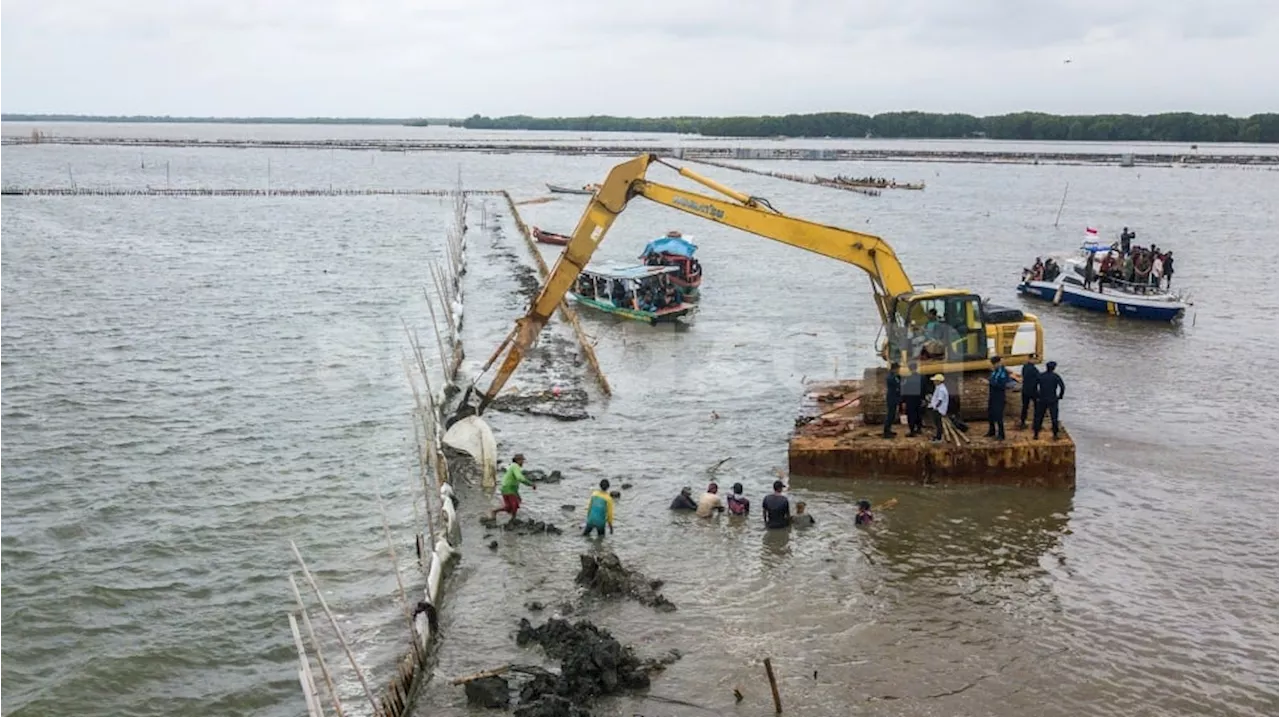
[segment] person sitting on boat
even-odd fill
[[[678,292],[675,286],[669,283],[668,283],[664,291],[663,299],[666,306],[675,306],[679,304]]]
[[[698,505],[691,497],[691,488],[687,486],[682,488],[680,493],[672,502],[670,506],[670,510],[681,511],[693,511],[697,509]]]
[[[1043,268],[1043,280],[1047,282],[1051,282],[1055,280],[1061,271],[1056,263],[1051,257],[1045,261]]]
[[[1045,266],[1040,257],[1037,257],[1031,269],[1031,279],[1034,281],[1043,281]]]

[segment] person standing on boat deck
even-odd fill
[[[922,432],[921,410],[925,392],[924,378],[918,371],[918,364],[913,361],[908,363],[909,374],[902,382],[902,399],[905,406],[909,430],[908,437],[917,436]]]
[[[1174,270],[1174,266],[1173,251],[1168,251],[1163,258],[1163,272],[1166,282],[1166,289],[1170,289]]]
[[[896,436],[891,428],[897,422],[902,393],[902,380],[898,373],[900,365],[896,362],[892,362],[886,378],[886,414],[883,429],[883,438],[892,438]]]
[[[1021,371],[1022,387],[1020,420],[1019,429],[1024,431],[1027,427],[1028,408],[1032,406],[1038,397],[1038,381],[1040,372],[1036,365],[1037,356],[1032,355],[1022,367]]]
[[[985,437],[993,437],[1001,441],[1005,440],[1004,414],[1006,399],[1006,388],[1015,381],[1003,365],[1000,356],[993,356],[990,360],[993,367],[989,378],[988,415],[989,429]]]
[[[522,467],[525,461],[524,454],[516,454],[504,474],[500,486],[500,492],[503,504],[490,512],[490,519],[496,518],[498,512],[507,512],[514,521],[521,504],[519,489],[521,484],[528,486],[537,491],[537,486],[525,477]]]
[[[614,509],[614,502],[609,493],[610,482],[606,479],[602,479],[599,484],[599,489],[594,491],[590,497],[587,506],[587,515],[583,535],[590,536],[595,530],[599,537],[603,539],[606,525],[610,534],[614,531],[613,521]]]
[[[1095,258],[1096,254],[1090,251],[1084,271],[1084,288],[1089,289],[1094,280],[1096,274],[1095,269]]]
[[[706,518],[711,517],[715,514],[725,512],[725,506],[723,501],[718,494],[718,485],[714,482],[708,485],[707,491],[699,500],[696,509],[696,516]]]
[[[1152,258],[1151,285],[1157,289],[1161,286],[1163,274],[1163,256],[1158,253],[1153,253]]]
[[[943,419],[946,414],[950,399],[943,374],[936,374],[930,378],[934,385],[933,393],[930,400],[929,407],[934,412],[935,435],[933,442],[941,442],[943,438]]]
[[[1056,362],[1051,361],[1046,364],[1045,370],[1038,378],[1038,398],[1036,405],[1033,426],[1033,438],[1037,438],[1043,426],[1043,420],[1046,412],[1050,415],[1053,437],[1057,440],[1059,433],[1059,413],[1058,404],[1065,392],[1064,382],[1056,372]]]
[[[1123,280],[1127,283],[1132,283],[1134,276],[1134,256],[1130,253],[1126,252],[1123,261]]]
[[[1121,253],[1126,255],[1129,253],[1131,246],[1131,242],[1135,235],[1130,232],[1128,227],[1124,227],[1120,237]]]
[[[785,528],[790,525],[791,517],[789,499],[782,493],[786,485],[781,481],[774,481],[773,486],[773,492],[762,500],[762,511],[766,529],[778,529]]]

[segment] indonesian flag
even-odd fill
[[[1085,233],[1087,239],[1096,239],[1098,234],[1097,229],[1092,227],[1087,227]]]

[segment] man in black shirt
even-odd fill
[[[903,380],[901,385],[903,402],[905,403],[909,429],[908,436],[916,436],[922,432],[922,418],[921,409],[925,391],[924,377],[918,371],[918,365],[913,361],[908,364],[910,374]]]
[[[1059,410],[1058,403],[1062,398],[1065,392],[1065,387],[1062,379],[1056,372],[1056,362],[1051,361],[1045,364],[1045,371],[1041,373],[1038,379],[1038,398],[1036,402],[1033,425],[1033,438],[1038,438],[1043,426],[1045,414],[1049,414],[1053,436],[1056,440],[1059,436]]]
[[[691,511],[696,510],[697,504],[691,497],[691,487],[684,487],[676,498],[672,502],[670,506],[670,510],[683,511]]]
[[[774,481],[773,486],[773,493],[765,497],[762,502],[762,511],[767,529],[776,529],[789,527],[790,521],[790,507],[788,498],[782,494],[785,486],[781,481]]]
[[[1038,383],[1040,372],[1036,365],[1037,357],[1033,355],[1021,368],[1022,388],[1020,422],[1019,428],[1025,430],[1027,426],[1028,410],[1038,398]]]

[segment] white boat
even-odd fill
[[[1030,276],[1024,275],[1017,288],[1019,294],[1088,310],[1136,319],[1173,322],[1182,319],[1192,303],[1178,293],[1148,285],[1106,280],[1088,288],[1084,286],[1084,268],[1090,257],[1096,255],[1095,264],[1111,250],[1110,246],[1087,240],[1076,253],[1063,257],[1053,257],[1061,267],[1061,272],[1050,280],[1032,280]]]

